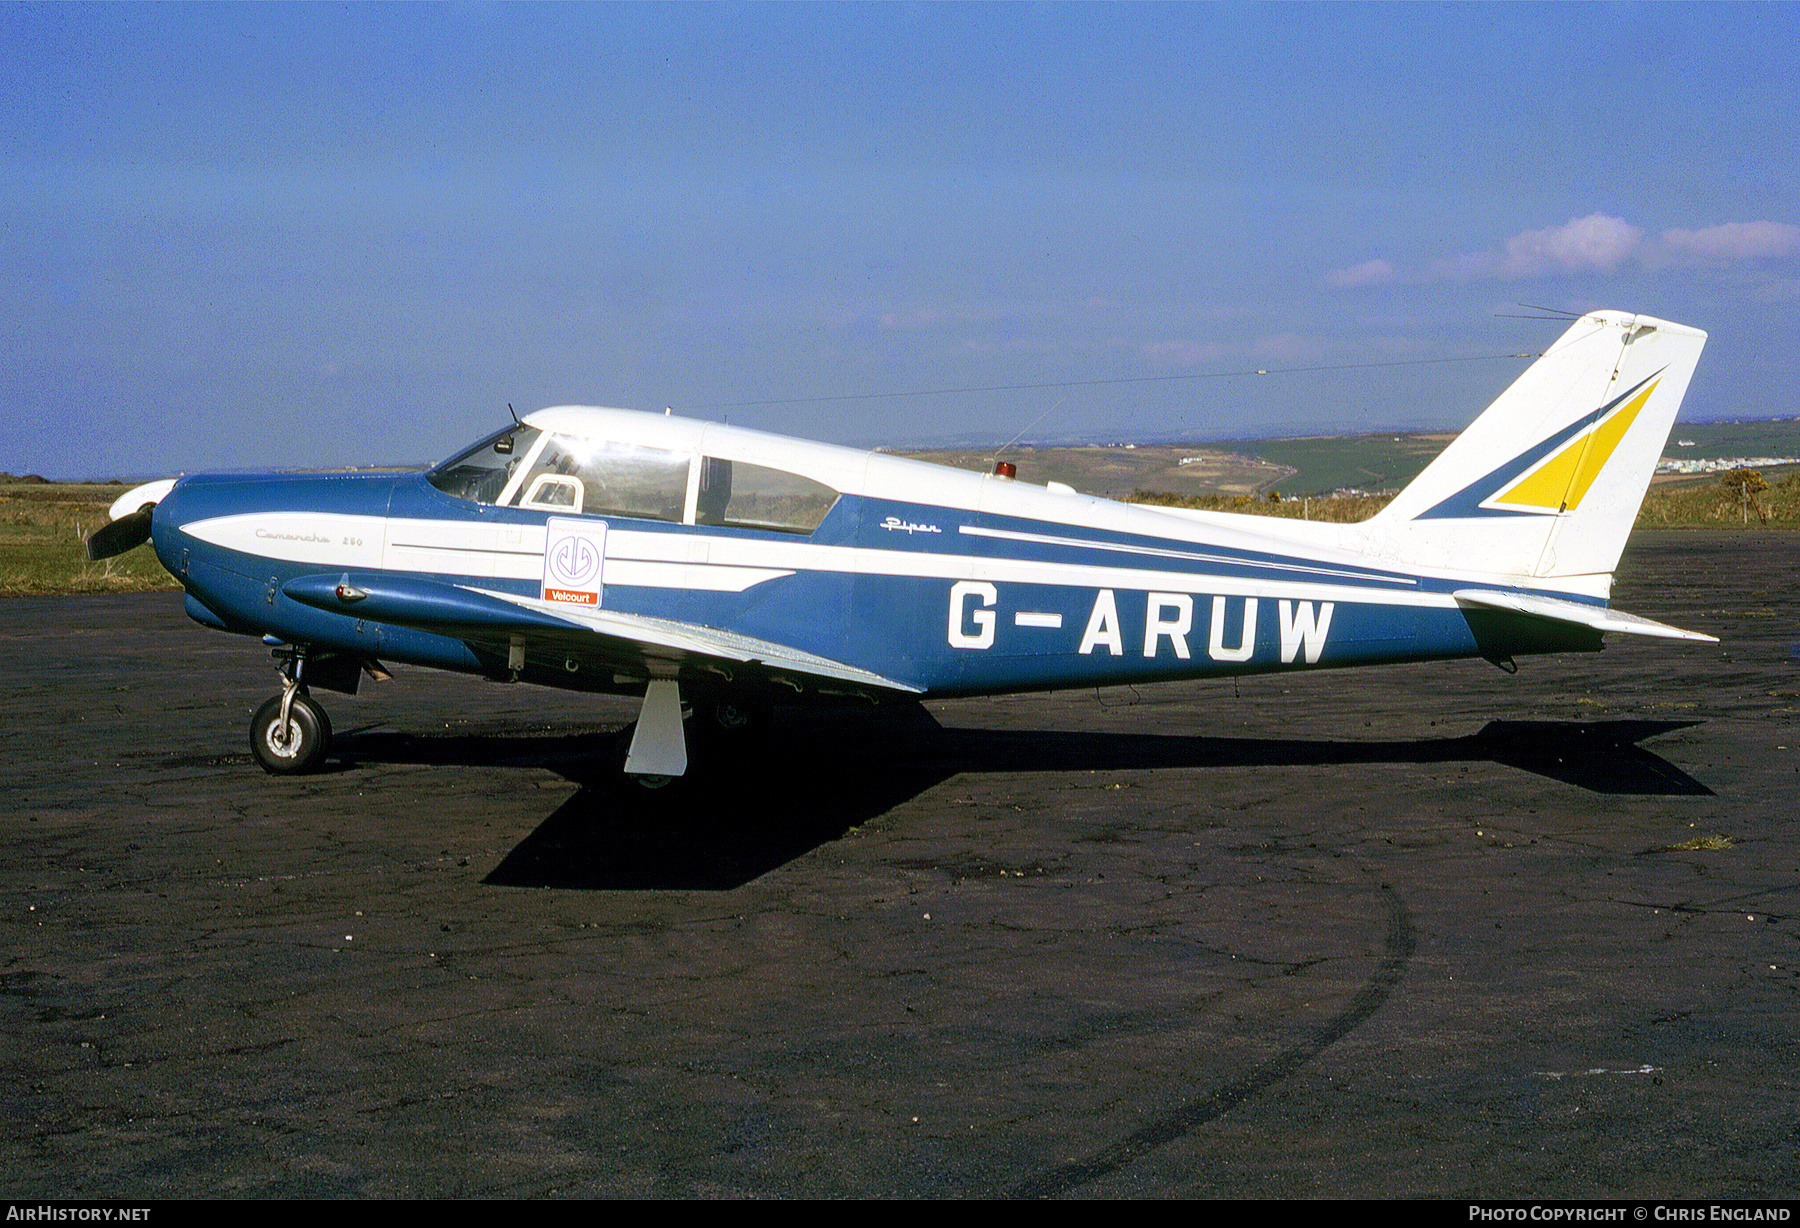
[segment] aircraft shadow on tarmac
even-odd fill
[[[746,744],[700,751],[693,773],[664,790],[646,791],[619,779],[620,734],[425,737],[369,732],[342,734],[332,748],[342,770],[363,761],[542,767],[562,774],[582,787],[520,843],[485,880],[491,885],[605,889],[733,889],[811,851],[958,774],[1407,764],[1498,763],[1596,793],[1614,795],[1711,795],[1705,786],[1638,743],[1696,722],[1625,720],[1589,722],[1493,721],[1472,736],[1367,742],[1026,730],[1006,731],[944,728],[920,706],[896,705],[873,709],[783,712],[768,737]]]

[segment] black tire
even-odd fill
[[[756,736],[763,732],[772,718],[772,706],[766,703],[722,700],[698,706],[695,713],[705,721],[708,728],[732,737]]]
[[[621,786],[626,799],[640,803],[661,806],[685,795],[691,787],[693,765],[690,761],[690,775],[681,777],[649,774],[634,774],[625,772],[624,768],[637,725],[633,722],[623,728],[614,740],[609,759],[616,783]]]
[[[766,744],[773,718],[772,704],[750,701],[721,700],[696,703],[693,718],[688,725],[691,744],[698,754],[714,758],[739,759],[760,754]]]
[[[300,774],[315,770],[323,761],[331,739],[330,722],[323,709],[306,695],[295,695],[291,705],[286,737],[278,729],[282,699],[278,696],[270,699],[258,709],[250,725],[250,740],[253,753],[264,771],[276,775]]]

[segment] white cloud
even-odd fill
[[[1260,337],[1251,346],[1250,353],[1255,359],[1291,362],[1319,360],[1330,356],[1338,347],[1331,342],[1290,332]]]
[[[1643,231],[1621,219],[1598,213],[1559,226],[1520,234],[1508,240],[1502,276],[1515,277],[1538,276],[1558,272],[1611,271],[1635,253],[1642,239]]]
[[[1518,234],[1506,240],[1503,251],[1467,254],[1434,264],[1433,271],[1439,277],[1457,280],[1488,277],[1509,280],[1578,272],[1611,272],[1638,251],[1645,232],[1619,218],[1596,212],[1560,225]]]
[[[1167,365],[1185,367],[1203,364],[1286,364],[1321,361],[1341,356],[1344,350],[1343,341],[1289,332],[1261,336],[1247,342],[1202,342],[1180,339],[1144,343],[1137,348],[1143,356]]]
[[[1596,212],[1560,225],[1520,233],[1504,241],[1499,250],[1465,253],[1433,262],[1420,280],[1515,280],[1572,274],[1613,273],[1631,261],[1647,268],[1741,265],[1800,254],[1800,227],[1770,221],[1734,222],[1693,230],[1671,228],[1654,238],[1622,218]],[[1373,260],[1326,275],[1329,285],[1345,287],[1411,279],[1384,261]]]
[[[1381,259],[1372,259],[1353,266],[1328,273],[1325,278],[1327,284],[1336,287],[1349,287],[1390,283],[1398,279],[1398,273],[1388,261]]]
[[[896,330],[934,329],[974,324],[991,324],[1008,318],[1016,312],[994,307],[973,307],[957,305],[945,307],[923,307],[884,312],[875,317],[881,329]]]
[[[1216,343],[1205,343],[1178,339],[1143,344],[1139,350],[1144,356],[1179,366],[1190,366],[1204,362],[1217,362],[1229,353],[1225,347]]]
[[[1754,222],[1727,223],[1697,230],[1671,229],[1664,231],[1653,259],[1666,263],[1730,263],[1782,257],[1800,252],[1800,227],[1763,220]]]

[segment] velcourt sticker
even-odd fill
[[[548,520],[542,584],[542,599],[599,607],[604,569],[606,522],[553,517]]]

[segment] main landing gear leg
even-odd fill
[[[283,681],[282,694],[263,703],[252,719],[249,731],[252,751],[263,770],[272,774],[297,774],[313,770],[322,762],[331,738],[330,722],[324,711],[309,695],[303,682],[305,658],[304,649],[297,647],[287,652],[280,668]]]
[[[670,679],[656,679],[649,682],[624,766],[624,772],[646,787],[656,787],[685,774],[689,764],[678,683]]]

